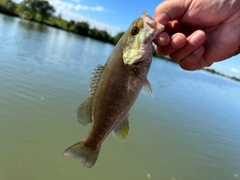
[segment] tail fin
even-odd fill
[[[77,159],[81,159],[85,167],[90,168],[94,165],[98,157],[98,156],[100,149],[96,151],[92,150],[85,145],[84,140],[73,145],[66,149],[63,153],[63,155],[71,157]]]

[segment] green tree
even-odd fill
[[[113,44],[117,44],[117,43],[123,35],[125,33],[123,32],[119,32],[118,34],[113,37]]]
[[[75,21],[74,20],[70,20],[69,23],[71,25],[75,25]]]
[[[91,29],[90,30],[89,36],[95,39],[106,42],[112,43],[112,37],[104,30],[99,30],[95,28]]]
[[[0,1],[0,4],[1,8],[0,9],[4,12],[10,13],[14,13],[16,5],[13,1],[9,0],[2,0],[4,1]]]
[[[108,42],[110,41],[110,35],[104,30],[99,30],[98,35],[99,35],[98,39],[103,41]]]
[[[71,20],[67,22],[67,28],[69,31],[73,31],[75,28],[75,21],[73,20]]]
[[[89,24],[86,22],[77,22],[75,25],[75,27],[74,32],[78,34],[84,35],[88,35],[89,28]]]
[[[38,13],[41,15],[41,20],[48,18],[55,12],[55,10],[53,6],[48,3],[50,2],[43,0],[24,0],[20,3],[25,10],[30,10],[32,14],[32,17],[36,19],[37,12]]]

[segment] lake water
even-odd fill
[[[116,141],[111,134],[104,142],[97,162],[93,168],[89,169],[85,168],[80,161],[63,156],[62,152],[68,147],[86,137],[90,127],[83,127],[75,121],[75,112],[80,103],[88,97],[88,84],[91,73],[97,64],[103,64],[113,49],[112,45],[44,26],[11,17],[0,15],[0,154],[0,180],[124,180],[235,180],[240,179],[240,83],[235,82],[203,71],[188,72],[181,69],[173,63],[154,58],[153,63],[148,76],[154,91],[154,97],[145,96],[142,91],[130,113],[130,131],[126,142]]]

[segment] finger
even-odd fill
[[[172,60],[179,61],[181,60],[193,52],[201,46],[204,42],[206,38],[206,36],[204,32],[200,30],[198,30],[196,31],[188,37],[187,36],[187,41],[186,45],[177,51],[171,54],[170,56]]]
[[[169,44],[170,40],[170,37],[168,33],[164,32],[161,33],[154,39],[154,43],[159,46],[167,46],[165,45]]]
[[[165,25],[170,21],[175,20],[183,16],[184,12],[185,13],[191,2],[191,0],[184,0],[186,1],[179,0],[176,0],[172,1],[165,1],[160,4],[156,7],[154,15],[154,19],[158,22]]]
[[[189,70],[197,70],[202,68],[203,67],[209,66],[206,62],[203,55],[204,53],[204,48],[205,47],[201,46],[200,47],[193,52],[193,53],[186,57],[182,60],[180,61],[180,65],[182,69]]]
[[[160,46],[156,45],[155,48],[156,51],[158,55],[163,56],[168,55],[178,50],[183,47],[186,43],[186,38],[183,34],[179,33],[177,33],[175,34],[170,37],[170,41],[168,45],[164,46]]]

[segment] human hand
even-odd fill
[[[155,11],[154,18],[156,21],[166,26],[165,31],[158,35],[154,41],[156,45],[155,48],[156,52],[160,55],[169,55],[171,59],[178,62],[183,69],[188,70],[195,70],[210,66],[215,62],[223,60],[239,53],[240,51],[240,0],[167,0],[157,6]]]

